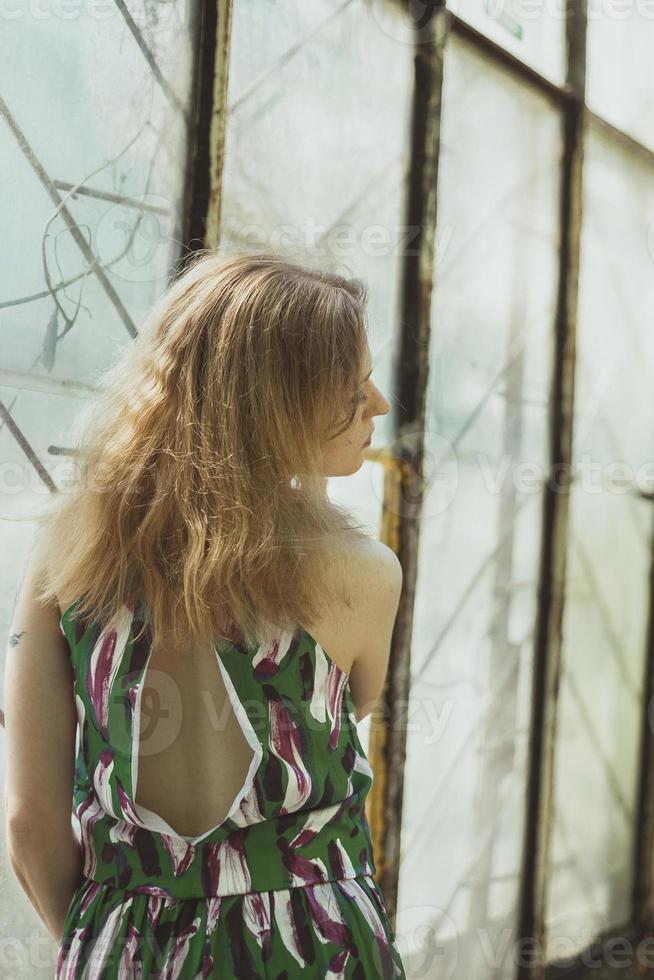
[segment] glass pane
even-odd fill
[[[234,8],[229,82],[226,148],[221,209],[221,248],[271,249],[297,262],[363,278],[369,289],[370,344],[374,366],[373,379],[391,401],[391,412],[375,420],[373,447],[360,471],[353,478],[328,480],[329,497],[349,507],[375,537],[380,535],[384,477],[383,466],[372,461],[374,450],[390,442],[395,411],[392,388],[396,347],[400,269],[406,237],[402,227],[413,72],[413,53],[410,45],[402,42],[403,16],[394,2],[359,3],[243,0]],[[368,750],[370,716],[358,727],[363,748]]]
[[[4,237],[11,242],[0,269],[2,349],[0,367],[0,398],[30,448],[27,453],[5,421],[0,426],[0,452],[4,471],[0,499],[0,532],[4,559],[0,564],[0,627],[7,636],[18,575],[32,538],[34,524],[25,518],[43,493],[49,493],[48,480],[62,486],[69,466],[73,419],[93,395],[93,379],[116,358],[165,286],[177,255],[186,152],[195,5],[189,0],[135,8],[131,26],[114,4],[61,5],[59,14],[45,5],[36,17],[25,5],[15,5],[3,21],[0,57],[3,66],[0,108],[0,153],[5,178],[0,198]],[[12,944],[4,947],[12,977],[34,980],[53,976],[55,946],[12,874],[2,847],[0,917]]]
[[[589,946],[592,939],[604,929],[620,927],[630,917],[633,855],[633,830],[636,800],[646,610],[648,605],[649,545],[651,534],[651,503],[607,492],[597,495],[579,485],[572,495],[569,557],[555,770],[555,800],[552,863],[547,912],[547,955],[550,960],[569,956]]]
[[[633,494],[631,485],[653,487],[654,409],[650,395],[654,361],[652,257],[651,215],[654,207],[654,171],[595,132],[591,125],[585,150],[583,224],[574,441],[575,490],[572,498],[567,589],[555,777],[554,860],[548,910],[550,954],[566,955],[588,945],[590,935],[628,920],[631,900],[633,831],[640,729],[638,723],[644,665],[652,506]]]
[[[4,118],[0,130],[0,148],[4,172],[12,176],[3,196],[4,234],[12,243],[11,258],[3,267],[3,368],[46,371],[54,377],[87,377],[105,368],[164,287],[177,249],[174,239],[183,183],[191,46],[189,0],[178,0],[163,7],[147,7],[136,20],[139,35],[157,69],[156,75],[117,7],[108,8],[108,16],[98,17],[94,6],[72,19],[19,17],[6,24],[2,43]],[[46,188],[58,192],[90,251],[84,252]],[[97,270],[89,271],[89,256],[98,257]],[[46,112],[42,93],[50,93]],[[24,65],[38,66],[26,75]],[[57,353],[47,354],[53,344]]]
[[[442,145],[426,437],[429,483],[422,516],[412,652],[412,714],[408,734],[397,933],[415,976],[485,980],[514,980],[514,948],[524,815],[526,757],[531,705],[531,677],[541,525],[542,488],[547,458],[547,403],[557,276],[557,205],[560,145],[558,117],[549,105],[452,35],[446,48]]]
[[[565,21],[560,4],[543,5],[530,3],[508,3],[503,0],[448,0],[447,8],[496,43],[555,83],[562,84],[565,76]]]
[[[620,5],[616,4],[600,10],[591,4],[588,27],[586,98],[588,107],[654,150],[654,61],[652,54],[654,47],[654,9],[646,3]]]
[[[375,420],[373,448],[358,474],[345,480],[328,480],[329,497],[349,507],[376,537],[380,535],[384,477],[382,465],[372,462],[373,450],[390,442],[395,408],[391,395],[396,346],[400,268],[405,240],[402,225],[413,71],[412,47],[397,43],[397,32],[402,29],[402,14],[393,2],[364,5],[319,2],[242,0],[234,9],[228,100],[226,150],[221,211],[221,247],[272,249],[294,261],[363,278],[369,287],[370,343],[374,367],[373,379],[391,401],[391,412]],[[359,733],[364,749],[368,749],[370,717],[362,722]]]
[[[401,226],[413,71],[412,48],[398,44],[389,32],[378,29],[378,11],[367,4],[320,2],[243,0],[234,8],[222,214],[222,246],[279,251],[291,260],[365,279],[369,287],[370,343],[374,361],[374,380],[387,394],[390,390],[395,352],[399,270],[404,241]],[[381,446],[389,440],[393,414],[377,420],[373,446]],[[390,25],[402,18],[393,2],[383,7]]]

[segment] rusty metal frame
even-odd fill
[[[410,689],[410,658],[423,484],[422,472],[436,223],[444,44],[447,37],[448,14],[442,1],[432,0],[416,30],[421,31],[421,43],[415,45],[415,73],[412,104],[410,162],[406,198],[406,225],[416,236],[402,257],[399,348],[394,389],[397,407],[393,444],[387,452],[382,537],[397,553],[403,568],[404,583],[393,633],[389,665],[380,702],[382,710],[374,713],[371,726],[369,757],[375,773],[369,807],[377,873],[391,920],[395,922],[398,890],[406,739],[406,715]]]
[[[520,77],[528,85],[545,96],[555,105],[562,108],[569,102],[578,102],[579,98],[578,89],[567,80],[562,87],[551,80],[453,13],[449,13],[452,33],[465,40],[506,70]],[[654,150],[641,142],[637,138],[586,107],[584,115],[587,124],[602,132],[610,139],[620,144],[622,148],[636,156],[647,165],[654,166]]]
[[[458,17],[452,14],[452,30],[556,103],[563,112],[564,152],[562,164],[561,253],[559,267],[559,306],[556,331],[558,365],[563,374],[552,388],[551,423],[551,462],[564,461],[562,448],[569,453],[574,392],[574,342],[581,220],[581,193],[584,129],[592,127],[647,166],[654,166],[654,149],[585,106],[586,33],[584,0],[568,2],[566,49],[567,54],[566,81],[561,88]],[[556,704],[560,666],[565,552],[567,545],[567,495],[561,508],[551,498],[544,501],[543,548],[541,555],[541,582],[537,656],[533,690],[534,717],[532,723],[529,778],[520,906],[520,936],[543,942],[545,933],[545,893],[550,856],[550,824],[552,817],[552,783]],[[654,935],[654,724],[649,711],[654,702],[654,532],[653,528],[649,610],[642,705],[639,780],[633,858],[632,921],[609,928],[597,939],[610,938],[617,928],[622,937],[635,940]],[[560,967],[534,963],[519,978],[561,975]],[[587,973],[582,951],[570,970],[570,976]],[[567,337],[562,303],[565,299],[568,313]]]
[[[470,44],[494,62],[513,74],[520,76],[525,83],[547,97],[556,104],[560,105],[569,97],[574,98],[574,93],[565,85],[561,87],[536,69],[509,51],[454,13],[448,13],[451,23],[451,29],[453,33]]]
[[[651,542],[650,590],[650,599],[644,672],[638,795],[636,809],[634,852],[633,856],[634,878],[632,896],[632,916],[638,938],[654,935],[654,718],[650,710],[654,704],[654,533]]]
[[[233,0],[214,0],[219,6],[220,14],[215,35],[215,51],[212,110],[209,133],[209,175],[210,181],[206,217],[205,243],[208,247],[217,248],[220,240],[220,226],[222,195],[222,178],[224,162],[231,31]]]
[[[367,754],[374,776],[371,789],[366,799],[366,814],[371,831],[376,869],[376,880],[381,883],[393,871],[386,859],[385,841],[388,830],[386,811],[387,797],[395,793],[393,770],[390,766],[390,746],[388,736],[388,726],[377,721],[373,712]],[[403,484],[407,482],[406,464],[391,450],[385,447],[381,449],[370,449],[366,451],[365,458],[384,466],[384,477],[380,539],[396,553],[400,555],[401,527],[400,516]],[[386,680],[381,699],[384,704],[388,696],[388,683]],[[389,913],[395,922],[395,909],[389,909]],[[399,878],[399,868],[395,868],[395,878]],[[396,653],[392,649],[391,658]]]
[[[423,487],[422,466],[437,209],[437,187],[444,44],[449,29],[551,99],[561,109],[564,147],[561,172],[559,276],[550,400],[550,475],[544,494],[538,613],[533,676],[528,778],[518,933],[544,948],[547,876],[550,866],[553,777],[567,553],[574,391],[581,215],[584,124],[591,122],[648,163],[654,165],[654,151],[585,107],[586,31],[585,0],[567,0],[567,78],[561,88],[446,9],[442,0],[430,0],[427,5],[431,43],[416,45],[407,213],[409,226],[418,229],[416,249],[404,255],[401,296],[401,335],[396,387],[399,409],[393,448],[365,454],[385,467],[381,538],[400,556],[404,571],[404,587],[394,631],[389,668],[382,698],[389,712],[371,731],[369,754],[376,776],[366,805],[376,849],[377,876],[393,920],[396,914],[406,737],[403,708],[410,693],[410,655]],[[219,245],[221,185],[224,154],[232,0],[200,0],[196,26],[192,111],[188,145],[186,190],[177,234],[188,250]],[[654,933],[654,734],[648,707],[654,703],[654,539],[653,535],[648,632],[641,731],[640,777],[634,853],[633,921],[626,926],[636,938]],[[545,963],[537,959],[518,971],[519,980],[533,980],[551,975]],[[37,160],[29,159],[56,203],[60,203]],[[31,448],[16,429],[14,434],[29,453]],[[3,407],[5,422],[12,428],[13,420]],[[71,224],[64,206],[63,217]]]
[[[186,188],[181,208],[180,228],[177,236],[187,252],[206,247],[216,247],[219,239],[219,214],[221,195],[221,183],[225,141],[226,107],[232,15],[232,0],[199,0],[194,30],[193,103],[191,111],[192,120],[187,147]]]
[[[567,72],[565,85],[559,86],[447,9],[443,0],[426,0],[419,28],[423,38],[416,45],[411,137],[411,159],[407,190],[407,224],[418,232],[413,249],[403,256],[400,315],[400,348],[394,392],[399,407],[392,447],[366,454],[384,466],[384,496],[381,538],[399,555],[404,571],[404,586],[394,630],[389,667],[381,700],[386,710],[370,730],[369,756],[376,776],[366,805],[375,844],[377,874],[390,915],[396,918],[406,737],[404,708],[410,693],[410,656],[423,488],[422,463],[435,246],[443,57],[447,35],[450,31],[477,48],[553,102],[561,112],[564,148],[561,177],[559,280],[550,407],[550,468],[557,475],[557,465],[571,461],[584,121],[590,121],[654,165],[654,151],[584,107],[586,24],[584,0],[567,0]],[[535,654],[527,805],[520,899],[519,935],[542,941],[545,927],[545,893],[549,863],[552,786],[567,544],[569,486],[559,493],[548,483],[544,496],[539,598]],[[232,9],[232,0],[200,0],[194,73],[194,110],[187,162],[187,191],[182,211],[183,228],[179,236],[188,250],[219,245]],[[640,803],[644,830],[637,840],[642,869],[634,895],[634,907],[651,918],[651,867],[643,867],[654,846],[654,774],[643,774]],[[648,728],[643,737],[643,759],[652,771],[654,740]],[[520,980],[544,976],[544,964],[520,972]],[[646,690],[654,697],[654,667],[649,663]],[[394,0],[412,12],[411,0]],[[425,42],[425,12],[431,37]],[[650,646],[654,646],[654,620],[650,628]],[[651,587],[654,602],[654,564]]]
[[[542,538],[532,688],[532,712],[529,744],[527,794],[519,907],[518,935],[521,942],[530,941],[535,954],[528,962],[523,959],[518,972],[518,980],[535,980],[544,976],[546,893],[550,863],[557,711],[560,677],[567,555],[572,452],[578,294],[582,208],[582,185],[587,21],[585,0],[566,0],[566,87],[571,96],[563,105],[562,126],[563,147],[559,207],[560,233],[557,302],[555,315],[549,413],[549,468],[543,496]]]

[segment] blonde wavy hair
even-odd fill
[[[325,573],[328,557],[365,532],[348,510],[328,499],[321,469],[321,446],[353,423],[367,336],[365,284],[360,280],[293,264],[273,254],[223,254],[205,248],[192,255],[116,363],[99,378],[99,396],[89,412],[76,453],[77,472],[64,491],[56,491],[40,515],[45,559],[41,601],[50,601],[59,595],[76,595],[76,616],[104,623],[126,605],[133,609],[143,600],[146,626],[155,644],[168,635],[175,644],[211,645],[220,637],[252,644],[314,622],[332,600],[350,602],[338,585],[330,589]]]

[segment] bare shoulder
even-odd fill
[[[353,559],[354,567],[357,573],[365,577],[365,583],[372,593],[377,593],[381,587],[384,591],[388,589],[399,591],[403,580],[401,563],[394,551],[380,540],[371,537],[365,544],[354,549]]]
[[[403,579],[401,563],[392,549],[377,539],[371,538],[356,542],[347,552],[335,557],[331,565],[333,574],[338,574],[349,596],[348,609],[341,613],[340,621],[351,665],[350,684],[358,721],[370,712],[382,691],[389,660],[391,641],[399,604]]]
[[[398,558],[391,548],[379,540],[372,538],[363,543],[357,543],[350,556],[345,574],[350,590],[357,597],[353,608],[358,609],[363,628],[367,633],[374,624],[378,615],[383,626],[387,626],[389,616],[394,620],[403,580],[402,567]]]
[[[336,558],[332,564],[333,573],[339,575],[353,601],[353,607],[359,609],[364,616],[376,602],[388,600],[389,596],[399,595],[403,579],[402,566],[395,552],[380,540],[370,537],[366,540],[357,540]]]

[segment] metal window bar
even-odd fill
[[[432,285],[436,234],[437,191],[444,45],[447,36],[445,4],[436,0],[427,4],[419,25],[416,20],[415,29],[428,33],[428,43],[415,44],[415,70],[411,126],[411,146],[406,205],[406,226],[417,231],[412,247],[404,255],[400,293],[400,335],[394,395],[398,406],[392,453],[400,461],[395,482],[387,486],[394,496],[384,503],[393,516],[392,540],[403,567],[404,584],[392,638],[390,659],[382,698],[384,717],[375,719],[371,734],[371,761],[375,769],[372,831],[376,841],[377,875],[392,922],[396,916],[401,840],[401,825],[406,747],[406,711],[410,690],[410,650],[417,571],[420,518],[424,481],[422,473],[427,383],[427,352],[429,347]]]
[[[641,718],[641,734],[639,768],[639,783],[636,810],[636,832],[633,857],[635,873],[632,898],[634,930],[639,938],[654,935],[654,720],[652,713],[654,702],[654,520],[650,536],[651,559],[649,590],[649,604]]]
[[[568,0],[566,27],[567,68],[565,85],[559,87],[452,13],[449,28],[556,103],[561,112],[564,140],[561,179],[561,244],[557,317],[555,325],[555,366],[551,383],[551,429],[550,464],[570,462],[574,395],[574,355],[581,218],[581,191],[584,120],[650,165],[654,164],[654,152],[629,134],[585,107],[586,9],[583,0]],[[528,799],[520,900],[519,937],[536,939],[535,948],[543,948],[545,925],[545,891],[551,868],[550,847],[553,769],[567,542],[568,494],[549,495],[544,499],[543,544],[541,556],[541,582],[533,692]],[[648,711],[654,695],[654,559],[652,563],[652,598],[646,664],[645,693],[642,706],[641,779],[636,834],[634,914],[627,928],[615,923],[623,936],[651,934],[654,929],[654,889],[652,860],[654,849],[654,740]],[[546,965],[537,961],[518,970],[519,980],[530,980],[547,974]]]
[[[520,962],[517,980],[535,980],[542,977],[545,965],[541,954],[544,948],[547,883],[551,868],[554,760],[562,642],[562,622],[565,597],[570,479],[572,450],[578,286],[580,251],[587,20],[585,0],[566,0],[566,89],[571,95],[563,104],[561,120],[563,140],[560,182],[560,237],[557,304],[555,317],[549,424],[550,473],[562,470],[564,492],[558,492],[556,481],[547,480],[543,500],[543,516],[538,607],[532,688],[532,712],[529,749],[526,816],[523,843],[518,935],[521,941],[533,940],[534,956]]]
[[[182,209],[181,241],[189,251],[204,247],[217,247],[219,238],[222,174],[225,144],[226,106],[228,86],[232,15],[232,0],[199,0],[200,7],[196,24],[195,55],[193,87],[195,110],[193,116],[193,136],[188,142],[187,175],[187,190]]]
[[[412,137],[412,157],[408,191],[408,216],[421,229],[415,255],[407,256],[403,272],[401,349],[396,380],[400,411],[394,448],[380,460],[386,465],[383,537],[400,556],[405,572],[405,586],[394,633],[386,690],[408,696],[410,641],[417,561],[422,445],[414,430],[424,427],[426,359],[421,356],[428,342],[435,232],[442,61],[447,27],[529,84],[549,96],[561,110],[565,144],[562,166],[561,247],[558,306],[555,328],[556,348],[551,397],[551,462],[570,460],[574,390],[574,345],[581,206],[582,131],[584,118],[650,164],[654,164],[654,151],[584,106],[586,22],[583,0],[568,0],[566,83],[558,86],[436,2],[429,2],[431,43],[417,45]],[[520,936],[542,939],[544,928],[544,892],[548,871],[551,786],[567,537],[568,495],[545,495],[540,600],[537,631],[530,766],[520,909]],[[196,104],[189,150],[189,192],[184,209],[187,230],[181,240],[187,248],[218,243],[229,51],[231,0],[219,5],[220,22],[217,26],[214,5],[203,0],[198,53],[199,69],[194,86]],[[371,734],[371,756],[375,759],[376,794],[371,801],[376,840],[383,853],[380,879],[392,914],[396,905],[405,736],[400,716]],[[643,711],[641,773],[635,862],[634,922],[651,928],[654,917],[652,862],[654,842],[654,739],[647,710],[654,693],[654,614],[650,612]],[[544,964],[520,971],[519,980],[543,976]],[[651,592],[654,611],[654,560]]]

